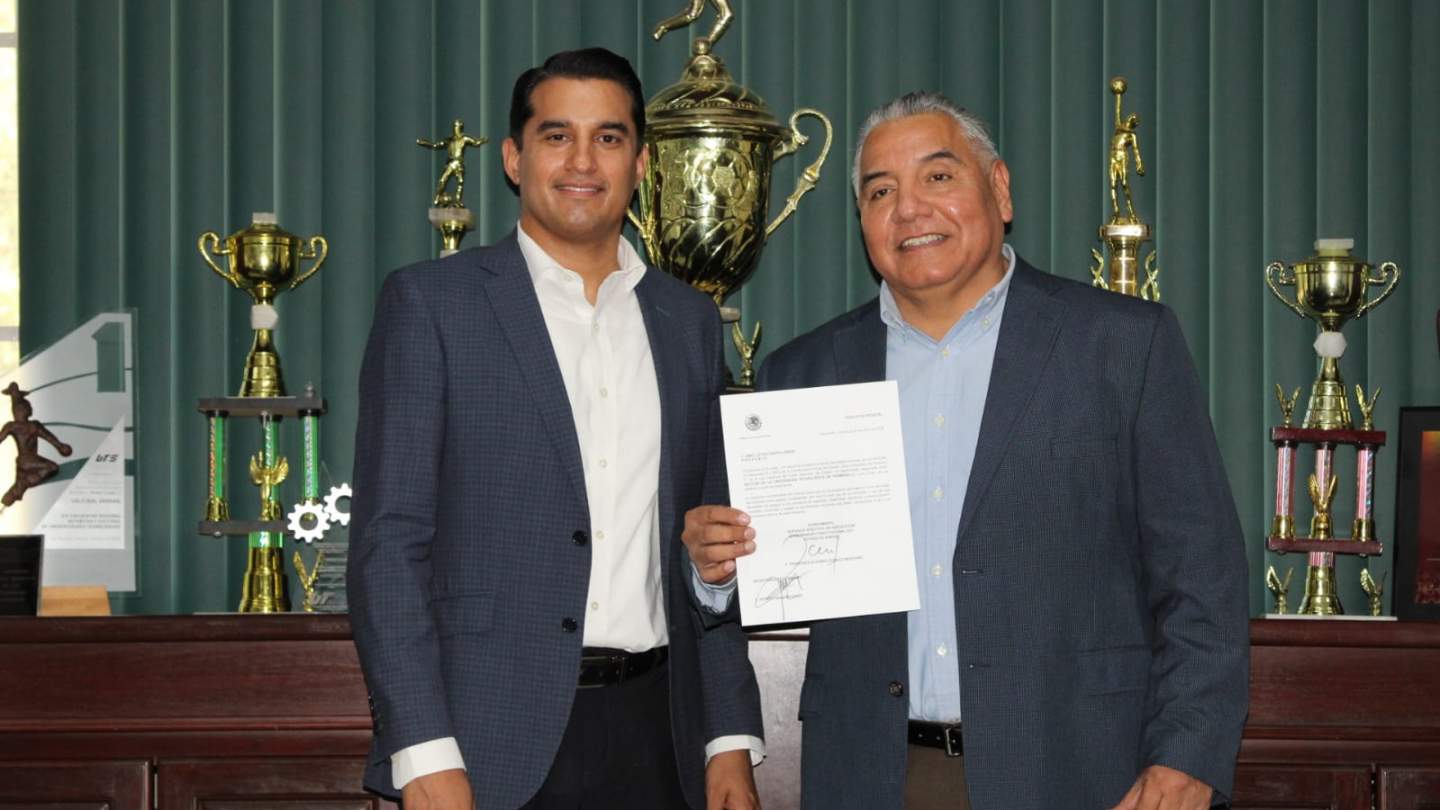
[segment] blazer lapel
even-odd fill
[[[670,586],[669,577],[664,574],[670,570],[671,545],[665,538],[677,537],[679,533],[676,525],[673,458],[688,449],[676,447],[677,437],[685,435],[679,422],[685,406],[684,397],[685,351],[700,351],[690,346],[688,325],[676,322],[659,297],[654,275],[658,271],[647,267],[646,274],[636,288],[636,293],[648,337],[660,400],[661,423],[660,461],[657,500],[659,518],[662,583],[667,605]]]
[[[536,406],[582,504],[588,506],[581,457],[573,414],[560,370],[530,274],[513,232],[479,257],[482,266],[496,277],[483,286],[490,299],[494,315],[511,346]]]
[[[1060,324],[1060,305],[1053,296],[1053,285],[1047,284],[1048,276],[1019,259],[1008,292],[973,464],[957,533],[957,548],[969,527],[980,502],[1002,459],[1016,421],[1033,395],[1054,347]]]

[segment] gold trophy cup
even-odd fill
[[[744,363],[739,383],[748,387],[754,374],[751,363],[759,333],[747,342],[740,331],[738,310],[723,306],[724,300],[755,272],[766,238],[795,211],[801,197],[815,187],[832,141],[832,124],[820,111],[798,108],[783,127],[760,97],[734,82],[723,62],[712,54],[713,43],[733,16],[725,2],[717,2],[721,17],[710,37],[696,37],[680,82],[660,91],[646,106],[649,164],[639,189],[639,216],[631,215],[653,265],[714,297],[725,322],[732,323],[732,334]],[[779,215],[766,224],[773,163],[797,150],[809,140],[798,128],[799,118],[812,115],[823,124],[825,135],[818,159],[804,169]],[[695,19],[704,3],[695,3],[695,16],[678,15],[656,29],[655,38]]]
[[[197,241],[201,255],[214,272],[252,297],[252,327],[256,334],[246,361],[239,397],[282,397],[285,392],[279,357],[273,344],[273,331],[279,323],[273,304],[279,293],[297,288],[317,272],[328,254],[328,244],[322,236],[316,235],[306,240],[280,229],[273,213],[255,213],[250,226],[222,239],[213,231],[204,232]],[[305,259],[314,260],[308,271],[299,272],[300,262]],[[222,269],[213,256],[227,257],[227,269]]]
[[[1392,293],[1399,279],[1400,270],[1394,262],[1386,262],[1375,268],[1351,253],[1353,239],[1318,239],[1315,243],[1316,255],[1290,266],[1276,261],[1266,267],[1266,281],[1273,294],[1296,314],[1316,321],[1321,331],[1314,345],[1322,360],[1320,375],[1313,382],[1303,428],[1350,430],[1353,426],[1338,362],[1345,349],[1345,342],[1340,330],[1347,321],[1362,317]],[[1368,297],[1369,286],[1383,284],[1384,288],[1373,298]],[[1282,293],[1280,287],[1294,287],[1294,298]]]

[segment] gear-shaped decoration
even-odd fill
[[[342,527],[348,527],[351,515],[349,511],[342,512],[338,510],[339,500],[344,499],[349,499],[353,496],[350,484],[346,483],[331,488],[330,492],[324,499],[324,507],[329,522]]]
[[[322,539],[329,528],[330,521],[325,507],[318,503],[302,503],[296,504],[289,514],[288,531],[298,540],[307,542],[314,542]],[[310,528],[305,528],[305,520],[307,516],[313,519],[314,523]]]

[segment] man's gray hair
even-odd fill
[[[981,119],[959,106],[942,94],[929,91],[916,91],[904,95],[872,111],[863,121],[858,132],[852,171],[852,185],[855,196],[859,199],[861,180],[860,170],[863,148],[872,130],[881,124],[921,114],[943,114],[954,120],[961,128],[981,164],[981,168],[987,172],[999,157],[986,125]]]

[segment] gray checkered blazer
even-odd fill
[[[1241,532],[1201,389],[1175,317],[1163,307],[1050,276],[1019,260],[1009,289],[952,565],[962,703],[965,768],[972,806],[980,810],[1043,810],[1113,807],[1145,766],[1159,763],[1187,772],[1225,794],[1230,790],[1247,703],[1248,644],[1246,571]],[[905,776],[909,678],[904,613],[814,622],[801,698],[803,807],[816,810],[900,810]],[[761,369],[759,388],[776,389],[885,379],[886,332],[874,300],[777,350]]]
[[[456,737],[480,808],[515,808],[530,798],[545,779],[567,723],[578,675],[590,565],[589,520],[579,448],[567,396],[528,270],[513,234],[496,244],[398,270],[387,278],[379,299],[361,374],[355,469],[355,492],[348,583],[352,626],[372,704],[374,738],[365,785],[393,796],[388,758],[396,751],[428,739]],[[719,735],[762,735],[758,691],[742,633],[734,623],[704,629],[689,586],[689,563],[678,536],[688,507],[724,499],[723,459],[712,416],[723,379],[720,322],[711,299],[672,278],[650,269],[636,289],[651,345],[661,398],[662,434],[659,499],[664,603],[669,636],[673,732],[680,780],[693,807],[703,808],[704,742]]]

